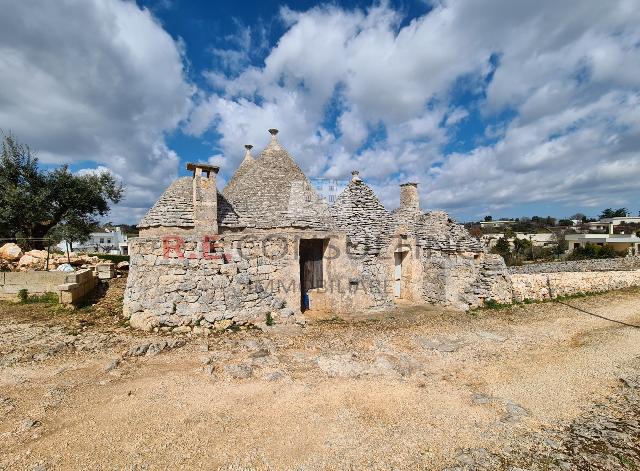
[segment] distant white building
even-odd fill
[[[636,255],[640,253],[640,238],[633,234],[615,234],[609,233],[607,234],[568,234],[564,237],[568,244],[568,251],[569,253],[579,247],[583,247],[587,244],[591,244],[601,246],[612,246],[616,252]]]
[[[515,234],[515,238],[527,240],[531,242],[534,247],[544,247],[556,244],[556,240],[553,233],[536,233],[528,234],[519,232]],[[494,247],[500,238],[504,237],[504,233],[499,233],[497,234],[486,234],[482,236],[482,239],[490,249]],[[508,239],[512,249],[513,247],[513,237]]]
[[[324,199],[327,204],[332,205],[335,201],[338,195],[345,189],[349,182],[349,180],[343,180],[319,178],[311,178],[310,181],[319,195]]]
[[[480,221],[479,224],[483,227],[502,227],[517,224],[518,222],[519,221],[505,220],[492,220],[490,221]]]
[[[598,220],[600,221],[586,223],[590,230],[607,230],[611,226],[616,226],[622,224],[640,224],[640,217],[627,216],[629,217],[623,217],[605,218]]]
[[[105,232],[95,232],[90,234],[90,238],[86,241],[81,243],[73,243],[73,247],[68,247],[68,243],[63,240],[58,244],[58,248],[64,252],[73,250],[75,252],[98,253],[103,253],[119,255],[128,255],[128,243],[126,234],[123,234],[120,227],[115,227],[113,230],[105,229]]]

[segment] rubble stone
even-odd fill
[[[6,243],[0,247],[0,259],[5,260],[11,262],[19,260],[23,255],[21,248],[17,244],[13,243]]]

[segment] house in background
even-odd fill
[[[112,229],[106,228],[103,232],[95,232],[90,234],[90,238],[86,241],[73,243],[71,248],[65,240],[59,243],[57,247],[64,252],[69,251],[88,253],[102,253],[118,255],[128,255],[128,244],[127,235],[123,233],[120,227],[115,227]]]
[[[610,225],[610,233],[606,234],[568,234],[564,237],[568,244],[568,249],[567,253],[570,253],[577,248],[586,246],[586,244],[591,244],[601,246],[611,246],[617,253],[626,253],[632,255],[640,254],[640,238],[633,234],[613,234],[612,230],[614,226]]]
[[[479,222],[480,226],[484,228],[487,227],[491,227],[495,228],[502,227],[507,227],[511,225],[517,224],[518,221],[506,220],[494,220],[496,221],[490,220],[492,221],[481,221]]]
[[[617,226],[623,224],[640,224],[640,217],[628,216],[626,217],[622,217],[604,218],[594,222],[590,222],[586,224],[590,230],[601,230],[605,231],[610,229],[611,226]]]
[[[512,237],[508,239],[512,250],[514,246],[513,238],[528,240],[535,247],[546,247],[554,245],[556,241],[555,235],[551,232],[541,233],[532,233],[530,234],[519,232]],[[487,246],[491,250],[500,238],[505,237],[505,233],[497,233],[495,234],[485,234],[480,238]]]

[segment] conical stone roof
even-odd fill
[[[326,204],[319,196],[306,176],[288,153],[275,138],[276,130],[272,130],[272,140],[257,158],[235,180],[233,185],[227,186],[223,193],[226,199],[230,202],[240,219],[240,223],[246,227],[263,228],[275,228],[294,227],[326,230],[332,227],[332,220]]]
[[[154,205],[141,220],[138,225],[138,228],[145,228],[162,226],[165,227],[194,227],[194,216],[192,196],[192,177],[182,177],[177,179],[167,188]]]
[[[154,205],[141,220],[137,228],[166,227],[178,227],[187,228],[194,227],[193,188],[192,177],[180,177],[169,186]],[[227,200],[218,191],[217,198],[217,216],[219,226],[230,227],[241,227],[238,216]]]
[[[329,209],[338,227],[346,231],[351,252],[357,254],[364,254],[377,255],[388,242],[390,233],[390,216],[371,188],[362,181],[354,171],[354,178],[338,197],[335,202]]]
[[[249,167],[253,164],[255,160],[252,156],[250,152],[253,146],[249,145],[244,145],[247,150],[243,159],[240,165],[228,183],[222,193],[225,194],[228,192],[233,192],[236,186],[238,181],[241,181],[244,175],[247,171]]]

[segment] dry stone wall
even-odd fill
[[[289,257],[273,257],[271,252],[281,250],[280,240],[265,245],[246,237],[240,241],[223,238],[209,242],[199,238],[186,236],[182,238],[140,238],[130,240],[131,263],[124,303],[124,311],[132,326],[148,330],[156,326],[215,328],[221,325],[265,322],[267,314],[280,321],[292,321],[295,313],[269,282],[278,279],[278,272],[286,270],[290,263]]]
[[[526,274],[511,274],[514,301],[535,300],[542,300],[581,293],[600,292],[626,288],[640,285],[640,270],[629,270],[625,271],[607,271],[573,272],[540,273]]]
[[[572,261],[556,262],[515,266],[509,268],[509,272],[513,274],[555,273],[556,272],[579,272],[602,271],[631,270],[635,270],[640,269],[640,256],[627,256],[627,257],[604,259],[595,259]]]
[[[463,309],[481,305],[485,299],[493,299],[500,302],[511,302],[511,287],[508,272],[504,261],[500,256],[487,253],[483,244],[469,234],[465,228],[451,220],[446,212],[433,211],[413,218],[416,221],[412,227],[417,239],[417,243],[423,252],[424,299],[430,302],[450,304]],[[413,219],[404,216],[402,210],[396,213],[399,222]]]
[[[429,302],[449,304],[462,309],[481,305],[485,299],[493,299],[500,302],[511,302],[511,283],[503,261],[501,257],[490,254],[459,253],[453,254],[440,251],[426,250],[423,258],[424,288],[424,299]]]

